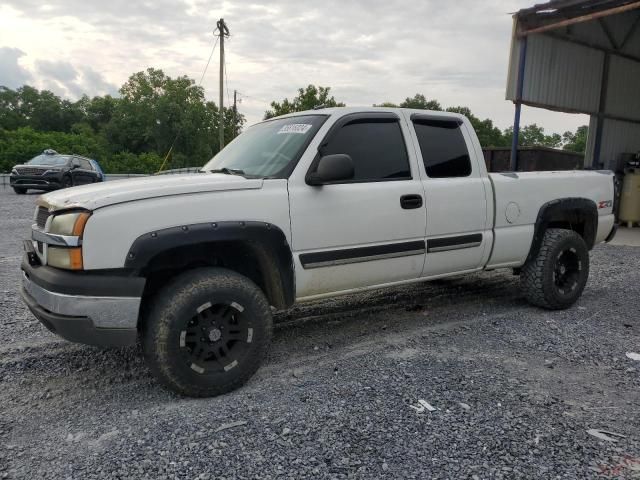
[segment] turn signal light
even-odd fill
[[[62,248],[49,246],[47,250],[47,263],[49,266],[72,270],[83,270],[83,265],[82,250],[80,247],[74,248]]]

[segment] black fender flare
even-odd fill
[[[558,199],[548,202],[541,206],[537,216],[532,244],[527,260],[528,261],[537,253],[540,247],[546,230],[555,223],[567,223],[571,225],[582,225],[582,236],[589,250],[593,249],[597,232],[598,224],[598,213],[596,203],[592,200],[584,198],[575,198],[571,197]]]
[[[270,223],[254,221],[223,221],[183,225],[157,230],[139,236],[132,244],[125,260],[125,268],[141,272],[158,255],[177,248],[220,242],[240,242],[249,247],[257,259],[269,290],[265,293],[277,308],[286,308],[295,302],[295,278],[293,256],[285,235],[279,227]]]

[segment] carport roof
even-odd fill
[[[555,0],[518,11],[515,15],[506,97],[517,105],[514,119],[514,146],[517,139],[520,117],[520,104],[565,112],[587,114],[591,117],[585,165],[608,165],[616,159],[620,153],[637,151],[640,147],[640,90],[638,86],[640,79],[640,0]],[[512,146],[512,157],[516,157],[516,149]]]
[[[553,0],[551,1],[518,11],[515,16],[517,28],[516,32],[517,36],[525,36],[537,33],[552,33],[565,35],[575,41],[584,41],[590,47],[605,50],[621,50],[639,26],[640,22],[640,15],[636,16],[630,25],[608,25],[602,22],[604,18],[632,11],[640,8],[640,1],[636,0]],[[597,21],[599,29],[603,31],[604,35],[593,35],[593,33],[586,35],[571,31],[571,26],[593,21]],[[624,35],[621,39],[618,31],[620,27],[624,27]]]

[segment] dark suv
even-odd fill
[[[47,190],[47,191],[79,185],[104,181],[104,176],[96,161],[77,155],[62,155],[53,150],[46,150],[23,165],[17,165],[12,169],[10,177],[10,184],[17,194],[25,194],[28,189]]]

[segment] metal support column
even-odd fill
[[[610,53],[604,53],[603,68],[600,89],[600,94],[598,112],[595,136],[592,162],[590,166],[596,169],[601,168],[601,153],[602,139],[605,117],[604,119],[604,114],[606,111],[606,99],[608,87],[608,83],[610,64]]]
[[[523,93],[524,79],[526,59],[527,41],[527,37],[524,36],[519,39],[520,44],[519,53],[518,74],[516,96],[514,103],[515,103],[515,111],[510,162],[510,171],[517,171],[518,161],[517,163],[521,110],[521,104]]]

